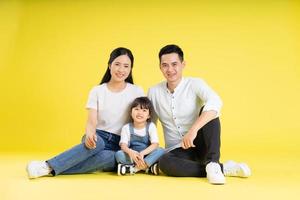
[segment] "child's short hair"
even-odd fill
[[[130,113],[134,107],[140,106],[140,108],[144,109],[148,109],[149,111],[150,118],[146,120],[148,121],[146,122],[151,122],[152,120],[153,112],[153,108],[152,103],[148,97],[139,97],[135,99],[132,103],[130,107]]]

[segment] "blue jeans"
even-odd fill
[[[85,135],[82,139],[81,143],[66,151],[46,161],[53,170],[52,173],[53,175],[64,174],[74,174],[89,173],[97,171],[113,171],[116,169],[115,152],[121,149],[119,146],[120,136],[104,131],[100,130],[96,130],[97,137],[96,148],[94,149],[88,149],[84,143]]]
[[[145,156],[144,160],[148,167],[149,167],[158,161],[158,160],[165,152],[166,151],[162,148],[158,147],[149,154]],[[134,163],[132,159],[130,158],[128,154],[121,150],[117,152],[116,152],[115,156],[117,163],[124,164],[132,164]]]

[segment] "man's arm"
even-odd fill
[[[206,82],[200,79],[194,79],[193,85],[193,89],[196,94],[204,103],[205,104],[202,112],[187,133],[183,138],[181,146],[183,147],[181,148],[187,149],[194,146],[193,142],[197,135],[199,129],[200,129],[204,126],[209,122],[219,116],[222,105],[222,101],[215,91],[212,90],[206,83]]]
[[[210,121],[216,118],[217,116],[217,111],[212,110],[210,111],[205,111],[201,113],[201,114],[194,123],[187,133],[183,138],[181,145],[183,149],[187,149],[191,147],[195,147],[195,144],[194,146],[193,142],[197,135],[199,129],[200,129]]]

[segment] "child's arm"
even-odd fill
[[[159,145],[159,143],[152,143],[152,144],[147,147],[147,148],[140,152],[140,154],[143,158],[146,154],[147,155],[157,148]]]

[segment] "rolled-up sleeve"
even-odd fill
[[[194,79],[193,82],[193,89],[199,98],[203,101],[204,105],[203,111],[210,111],[212,110],[217,112],[217,116],[220,116],[220,112],[223,104],[221,99],[215,91],[210,88],[206,82],[200,79]]]

